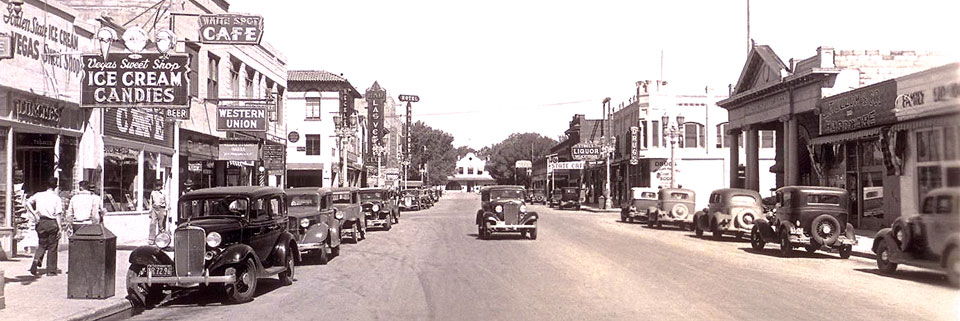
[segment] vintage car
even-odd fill
[[[366,221],[362,212],[357,188],[351,187],[330,188],[331,198],[331,203],[338,212],[342,212],[343,217],[340,221],[340,238],[350,235],[352,243],[357,243],[365,238],[366,230]]]
[[[857,244],[853,226],[848,221],[848,209],[849,195],[847,191],[841,188],[810,186],[786,186],[775,191],[777,203],[773,215],[757,219],[751,231],[751,246],[759,252],[767,242],[776,242],[780,244],[780,255],[786,257],[792,256],[794,247],[801,246],[811,253],[824,248],[838,250],[840,257],[846,259],[851,255],[853,245]]]
[[[575,187],[562,187],[561,190],[561,197],[557,206],[556,207],[560,209],[566,209],[571,208],[577,210],[581,210],[581,193],[582,189]]]
[[[562,198],[563,198],[561,189],[554,189],[551,194],[550,196],[548,205],[552,208],[556,207],[559,208]]]
[[[165,289],[190,288],[213,284],[221,286],[229,303],[240,303],[250,301],[257,289],[258,279],[278,275],[282,284],[289,285],[294,281],[295,262],[299,260],[298,243],[288,229],[288,218],[284,190],[272,187],[245,186],[208,188],[189,192],[180,197],[178,205],[178,225],[172,235],[164,233],[157,236],[156,245],[140,246],[129,255],[130,266],[126,278],[126,286],[130,298],[139,304],[150,306],[160,303]],[[173,257],[163,251],[173,243]]]
[[[648,217],[648,209],[657,207],[658,197],[657,198],[658,192],[655,188],[633,187],[630,192],[629,198],[625,199],[625,203],[621,205],[621,222],[647,221]]]
[[[399,205],[399,209],[402,211],[408,211],[425,209],[426,208],[424,204],[422,204],[421,190],[417,189],[406,189],[401,192],[401,199]]]
[[[540,203],[538,204],[546,205],[547,203],[547,199],[545,191],[541,189],[535,189],[533,190],[532,191],[531,204],[535,204]]]
[[[289,221],[289,229],[296,239],[301,255],[306,254],[314,254],[321,265],[329,263],[330,258],[339,255],[341,240],[339,231],[340,221],[344,214],[332,206],[332,196],[329,190],[311,187],[285,189]]]
[[[742,238],[747,233],[751,232],[755,221],[763,216],[764,211],[760,194],[753,190],[734,188],[726,188],[713,191],[708,201],[708,207],[694,214],[695,232],[698,237],[702,236],[705,231],[712,232],[714,240],[720,240],[724,233],[733,234],[738,239]]]
[[[536,240],[537,236],[537,226],[538,214],[534,212],[528,212],[526,206],[523,201],[524,187],[508,185],[496,185],[482,188],[481,193],[481,208],[477,211],[476,220],[479,238],[486,239],[496,232],[520,232],[521,236]]]
[[[386,188],[364,188],[359,190],[359,194],[362,210],[365,216],[367,227],[379,227],[388,231],[391,229],[393,224],[399,222],[399,211],[393,190]]]
[[[674,224],[683,230],[694,227],[693,222],[693,217],[696,197],[694,190],[679,188],[665,188],[659,190],[657,205],[648,208],[648,216],[647,223],[649,227],[655,227],[660,228],[664,224]]]
[[[420,191],[420,200],[423,207],[428,208],[432,207],[434,205],[434,201],[430,191],[429,189],[425,189],[421,188]]]
[[[936,270],[945,271],[951,284],[960,287],[960,188],[953,187],[935,189],[927,193],[922,200],[919,215],[903,216],[895,220],[891,227],[882,229],[876,234],[872,248],[875,254],[878,268],[881,272],[892,273],[896,271],[898,264],[902,264]]]

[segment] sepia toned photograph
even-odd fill
[[[960,320],[960,43],[953,38],[960,2],[941,0],[679,0],[513,1],[367,0],[0,0],[0,321],[229,320]]]

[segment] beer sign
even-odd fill
[[[262,106],[251,107],[247,106],[217,106],[217,131],[261,132],[266,131],[266,107]]]
[[[263,34],[263,19],[261,16],[249,15],[225,14],[219,14],[215,15],[201,15],[198,20],[199,22],[199,38],[201,43],[206,44],[254,45],[259,45]]]

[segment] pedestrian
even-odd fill
[[[46,254],[46,270],[48,276],[54,276],[61,272],[57,268],[58,255],[57,250],[59,239],[60,227],[60,217],[63,213],[63,203],[56,190],[58,186],[58,179],[55,177],[49,177],[46,190],[35,194],[28,198],[25,206],[29,212],[33,215],[36,220],[36,229],[38,240],[38,247],[32,264],[29,271],[33,276],[39,276],[38,270]]]
[[[80,190],[70,199],[66,213],[68,219],[74,232],[84,225],[97,224],[102,224],[105,211],[102,198],[93,192],[95,186],[87,181],[80,181],[78,184]]]
[[[150,217],[151,220],[149,228],[149,244],[154,244],[157,233],[164,233],[166,230],[166,220],[167,214],[166,210],[167,202],[166,195],[162,192],[163,180],[157,180],[153,191],[151,192],[150,197],[151,210]]]
[[[192,179],[187,179],[184,183],[184,188],[182,191],[181,195],[191,191],[194,190],[194,181],[193,183]]]

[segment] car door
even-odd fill
[[[260,197],[253,202],[250,214],[251,215],[249,228],[251,232],[251,246],[261,260],[267,260],[277,240],[283,231],[283,225],[279,220],[286,220],[281,206],[282,200],[279,195],[270,196]]]
[[[946,245],[945,243],[951,232],[956,233],[958,225],[957,220],[957,201],[954,195],[944,194],[939,195],[932,195],[925,198],[921,212],[919,217],[917,223],[921,225],[921,232],[930,251],[935,254],[941,254]]]

